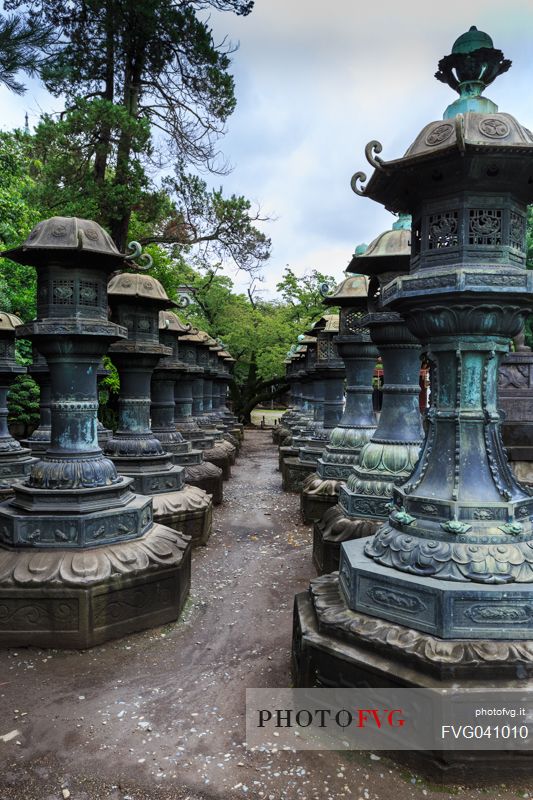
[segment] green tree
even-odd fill
[[[150,273],[162,282],[171,298],[176,299],[180,285],[186,284],[192,291],[193,302],[178,314],[215,338],[220,339],[236,359],[235,372],[234,406],[237,414],[245,421],[249,421],[251,411],[257,404],[278,396],[286,390],[284,361],[288,350],[302,332],[325,312],[319,287],[326,282],[334,283],[333,279],[314,270],[299,279],[292,270],[287,269],[281,283],[284,287],[285,297],[281,300],[263,301],[251,291],[247,294],[234,292],[232,280],[215,269],[207,271],[195,270],[188,264],[181,262],[174,266],[171,257],[161,251],[157,254],[156,245],[152,245],[150,251],[154,256],[154,265]]]
[[[30,153],[30,136],[20,131],[16,131],[12,133],[0,132],[0,246],[3,251],[18,245],[26,238],[32,228],[41,219],[41,211],[34,202],[33,195],[38,166],[33,160]],[[35,269],[17,264],[4,258],[0,258],[0,309],[18,314],[25,322],[35,317],[36,308],[36,276]]]
[[[31,76],[38,74],[46,63],[46,50],[54,41],[56,37],[53,28],[45,25],[35,17],[29,16],[25,19],[18,15],[11,15],[6,17],[0,17],[0,82],[13,92],[17,94],[23,94],[26,90],[24,84],[19,81],[16,75],[21,71]]]
[[[8,397],[8,424],[17,426],[17,432],[21,437],[25,437],[38,426],[40,417],[39,406],[40,389],[34,380],[28,375],[24,374],[17,377],[12,385]]]
[[[337,284],[333,277],[323,274],[316,270],[312,270],[306,273],[301,277],[297,277],[291,268],[287,266],[284,272],[282,279],[275,287],[289,308],[292,309],[291,318],[298,325],[307,325],[309,321],[316,319],[325,312],[322,304],[323,296],[320,289]]]
[[[27,13],[29,17],[35,14],[62,33],[56,45],[48,48],[48,57],[42,73],[47,88],[56,96],[64,96],[68,104],[62,120],[79,131],[74,150],[83,151],[79,177],[90,172],[92,181],[109,199],[107,224],[118,247],[125,248],[131,214],[140,198],[143,180],[139,170],[139,162],[161,165],[164,159],[177,164],[180,176],[186,163],[223,172],[216,141],[223,134],[226,120],[235,108],[234,82],[229,72],[231,46],[215,44],[208,23],[198,17],[198,11],[213,8],[245,15],[252,11],[253,3],[240,0],[39,0]],[[25,8],[25,0],[8,0],[6,8]],[[156,150],[151,133],[156,132],[161,145]]]

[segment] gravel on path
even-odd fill
[[[31,649],[0,651],[0,798],[4,800],[238,800],[446,800],[450,798],[505,800],[533,797],[533,783],[480,788],[435,787],[422,778],[370,753],[250,751],[245,748],[245,688],[290,686],[289,664],[294,594],[305,589],[314,573],[311,560],[311,529],[300,522],[298,496],[283,493],[270,431],[248,429],[241,454],[224,489],[225,504],[215,509],[213,534],[207,546],[194,551],[191,596],[180,621],[83,652]],[[16,731],[7,742],[1,738]]]

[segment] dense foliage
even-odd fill
[[[140,242],[153,259],[151,273],[160,280],[173,300],[188,286],[192,301],[181,315],[222,341],[236,359],[235,409],[245,420],[256,403],[276,396],[284,391],[284,358],[297,336],[324,313],[319,286],[334,279],[311,269],[301,278],[288,266],[278,285],[278,299],[265,301],[260,292],[261,270],[269,258],[271,243],[261,229],[265,217],[246,197],[210,187],[201,174],[214,173],[223,177],[228,170],[218,146],[237,101],[231,66],[232,44],[214,42],[207,12],[211,9],[247,16],[254,8],[250,0],[6,0],[4,7],[10,16],[0,17],[0,82],[17,92],[24,91],[19,74],[38,74],[49,91],[65,104],[60,114],[42,116],[34,131],[0,132],[0,246],[5,250],[20,243],[38,220],[57,214],[95,219],[109,231],[122,252],[132,240]],[[0,257],[0,308],[30,320],[35,314],[35,271]],[[34,387],[28,378],[17,385],[16,413],[34,413]],[[111,362],[106,362],[111,374],[101,383],[102,397],[112,408],[119,380]],[[236,292],[227,268],[249,275],[248,291]],[[533,268],[533,213],[528,216],[528,266]]]
[[[233,47],[227,42],[215,44],[205,12],[214,9],[245,15],[252,11],[253,2],[239,0],[6,0],[3,7],[16,15],[0,18],[0,81],[22,92],[17,73],[38,74],[49,91],[66,104],[59,115],[43,115],[32,134],[28,130],[0,134],[0,245],[5,249],[20,243],[38,220],[54,215],[77,216],[94,219],[108,229],[123,252],[131,240],[139,241],[153,257],[152,274],[162,282],[171,298],[177,298],[183,286],[188,286],[193,300],[182,315],[223,342],[236,359],[236,411],[246,417],[255,403],[284,391],[284,356],[300,332],[323,312],[318,287],[326,278],[313,270],[301,280],[288,268],[278,288],[281,299],[266,302],[259,291],[262,267],[270,255],[270,241],[261,230],[262,214],[245,197],[210,188],[198,171],[226,174],[227,168],[217,146],[236,103],[235,85],[230,70]],[[0,258],[0,307],[29,320],[35,315],[35,271]],[[101,383],[101,398],[112,406],[119,385],[116,371],[108,360],[109,376]],[[227,266],[249,275],[249,291],[238,294],[227,274]],[[28,414],[35,397],[31,380],[25,379],[17,396],[17,410],[24,406],[23,386]]]

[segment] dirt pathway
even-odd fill
[[[306,588],[312,574],[310,529],[299,522],[298,497],[281,493],[276,451],[268,431],[250,430],[230,482],[225,483],[225,504],[215,511],[214,532],[208,546],[194,552],[192,595],[182,619],[176,624],[123,639],[84,653],[23,649],[0,652],[0,736],[15,729],[20,733],[8,743],[0,742],[0,800],[186,800],[249,798],[255,800],[390,800],[464,798],[502,798],[533,797],[533,785],[462,791],[456,788],[434,790],[423,780],[367,753],[264,753],[245,750],[244,705],[246,687],[290,686],[289,663],[293,594]]]

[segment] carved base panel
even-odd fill
[[[143,465],[141,459],[134,464],[130,462],[122,464],[118,458],[115,462],[120,475],[131,478],[133,481],[132,487],[135,492],[146,495],[150,495],[162,492],[178,491],[182,489],[185,483],[184,475],[185,467],[174,465],[170,459],[170,465],[168,469],[160,469]]]
[[[0,454],[0,486],[6,487],[10,486],[13,481],[26,479],[30,474],[32,466],[37,463],[38,459],[33,457],[30,449],[24,448],[13,451]]]
[[[204,451],[212,449],[215,445],[215,442],[213,438],[209,438],[203,437],[201,434],[190,439],[190,443],[194,449],[198,449]]]
[[[191,537],[191,542],[193,546],[206,544],[212,532],[212,501],[210,495],[201,489],[191,486],[187,486],[181,491],[155,495],[153,499],[153,507],[154,521]]]
[[[372,487],[375,493],[378,487],[382,494],[373,493],[365,494],[358,493],[350,489],[348,484],[341,487],[339,495],[339,503],[344,513],[347,517],[360,518],[368,517],[373,519],[375,518],[385,520],[389,514],[393,488],[394,486],[393,482],[382,481],[380,482],[376,481]]]
[[[160,525],[153,525],[149,534],[135,542],[85,550],[81,552],[57,551],[0,550],[0,647],[32,646],[65,649],[85,649],[128,634],[174,621],[178,618],[188,596],[190,585],[190,542],[188,538]]]
[[[325,441],[322,445],[314,446],[307,446],[299,448],[299,457],[302,462],[312,465],[315,472],[316,470],[319,458],[322,456],[324,449]]]
[[[455,580],[441,580],[425,575],[402,572],[379,563],[365,555],[365,549],[370,539],[345,542],[341,550],[340,569],[340,587],[347,604],[352,610],[380,617],[444,639],[459,639],[524,640],[533,639],[533,585],[524,583],[487,584]]]
[[[330,573],[339,570],[340,553],[342,542],[358,538],[370,536],[378,526],[380,522],[367,519],[349,519],[343,516],[339,506],[334,506],[326,511],[320,520],[316,521],[313,528],[313,561],[319,575]]]
[[[282,471],[282,487],[283,491],[292,492],[296,493],[301,491],[306,478],[315,471],[315,465],[303,463],[297,458],[288,458],[283,460]]]
[[[191,443],[187,441],[168,441],[162,437],[160,438],[158,437],[166,452],[172,453],[173,455],[178,454],[185,456],[190,452],[191,448]]]
[[[203,462],[203,452],[200,450],[191,448],[187,453],[172,453],[173,459],[173,463],[177,466],[185,466],[199,464]]]
[[[189,429],[185,426],[181,427],[178,423],[177,430],[182,435],[185,440],[191,444],[194,449],[205,449],[213,446],[214,441],[212,437],[210,437],[203,431],[198,428]]]
[[[533,642],[508,643],[452,641],[448,642],[348,610],[339,593],[338,577],[335,573],[313,580],[309,591],[295,596],[292,654],[292,673],[295,687],[353,688],[450,688],[465,683],[481,686],[486,679],[492,691],[524,687],[524,679],[533,677]],[[399,762],[425,772],[432,781],[478,783],[480,779],[493,783],[501,782],[503,776],[515,776],[520,773],[530,776],[531,762],[530,753],[489,751],[399,751],[387,754]]]
[[[185,478],[186,484],[200,488],[212,496],[213,505],[220,505],[223,501],[223,480],[222,469],[207,461],[202,461],[201,463],[185,467]]]
[[[334,461],[331,453],[326,452],[317,462],[317,473],[321,478],[346,482],[353,472],[353,467],[358,463],[358,453],[350,457],[344,462],[340,462]]]
[[[106,509],[98,506],[95,510],[87,510],[81,500],[78,508],[73,504],[60,505],[53,493],[51,507],[38,511],[25,511],[15,505],[20,488],[14,498],[0,505],[0,546],[60,549],[68,548],[75,549],[111,544],[139,538],[145,535],[152,525],[152,506],[150,498],[142,495],[134,495],[130,491],[122,506],[115,508],[111,505]]]
[[[324,515],[328,509],[337,504],[339,498],[335,492],[319,492],[307,491],[305,487],[301,493],[300,504],[301,514],[302,518],[305,523],[311,523],[320,520]],[[336,483],[333,481],[327,481],[326,483],[331,484]]]
[[[243,424],[233,421],[229,421],[229,433],[237,439],[240,445],[244,440],[244,428]]]

